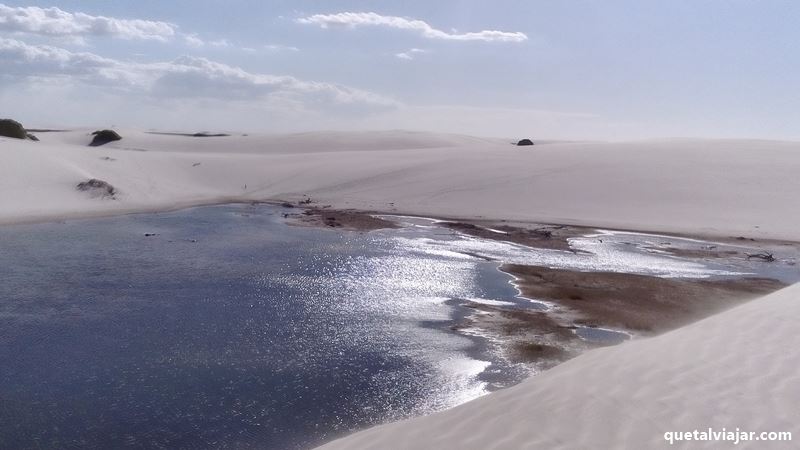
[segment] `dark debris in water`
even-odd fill
[[[774,262],[776,259],[772,253],[764,252],[759,253],[747,254],[747,258],[750,259],[759,259],[766,262]]]

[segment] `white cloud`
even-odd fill
[[[345,107],[349,110],[394,108],[397,104],[394,100],[377,94],[333,83],[300,80],[294,77],[254,73],[199,57],[183,56],[168,62],[142,63],[105,58],[91,53],[74,52],[61,48],[42,45],[30,45],[17,40],[0,38],[0,61],[5,77],[0,78],[0,88],[3,80],[22,81],[33,78],[39,80],[54,79],[92,86],[96,86],[100,83],[114,88],[152,96],[160,99],[171,98],[205,98],[251,102],[255,103],[264,102],[291,104],[295,108],[318,109],[332,107]]]
[[[528,39],[527,34],[520,32],[510,32],[491,30],[485,30],[477,32],[458,33],[454,31],[450,33],[434,28],[424,21],[394,16],[385,16],[370,12],[345,12],[334,14],[318,14],[303,18],[297,19],[297,23],[318,25],[323,28],[336,27],[379,26],[405,30],[416,31],[426,38],[461,41],[486,41],[521,42]]]
[[[226,39],[218,39],[220,40],[209,41],[208,45],[215,48],[228,48],[234,46]]]
[[[184,34],[183,37],[184,41],[188,46],[196,48],[201,48],[205,46],[206,42],[200,38],[195,34]]]
[[[116,60],[105,58],[91,53],[81,52],[72,52],[62,48],[43,45],[30,45],[17,40],[0,38],[0,63],[7,78],[44,77],[72,77],[78,80],[94,83],[101,82],[110,82],[122,85],[136,84],[135,71],[131,71],[129,66]]]
[[[25,34],[56,38],[58,43],[66,43],[84,45],[87,38],[104,36],[125,39],[155,40],[164,42],[177,40],[183,42],[186,46],[198,49],[230,49],[237,48],[250,53],[257,51],[254,47],[241,47],[226,39],[209,40],[195,33],[180,32],[177,25],[168,22],[134,19],[124,19],[91,15],[80,12],[67,12],[56,7],[44,8],[35,6],[25,7],[13,7],[0,3],[0,31],[20,35]],[[273,44],[263,45],[265,51],[299,51],[297,47]]]
[[[269,51],[277,52],[282,51],[290,51],[295,52],[300,51],[298,47],[284,45],[278,44],[267,44],[263,46],[263,48]]]
[[[185,44],[196,49],[208,48],[215,49],[236,49],[248,53],[257,53],[259,48],[271,52],[282,52],[287,51],[296,52],[300,50],[296,47],[278,44],[265,44],[257,48],[249,46],[241,46],[226,39],[221,39],[210,41],[202,39],[196,34],[183,34],[182,36]]]
[[[134,19],[123,19],[85,14],[80,12],[74,13],[67,12],[55,7],[43,8],[34,6],[28,7],[10,7],[0,3],[0,31],[32,34],[55,37],[81,38],[88,36],[107,36],[125,39],[136,39],[165,41],[171,38],[176,34],[177,26],[166,22]]]
[[[216,97],[243,100],[263,98],[269,96],[302,100],[301,97],[314,103],[354,104],[359,103],[386,106],[392,106],[395,102],[379,95],[365,91],[331,83],[300,80],[294,77],[251,73],[239,68],[197,57],[183,56],[167,64],[153,84],[153,90],[159,95],[198,97]]]
[[[200,48],[209,47],[219,49],[235,47],[233,46],[235,45],[226,39],[221,39],[210,41],[200,38],[197,34],[193,33],[183,34],[182,36],[184,41],[188,46],[196,48]]]
[[[398,59],[407,60],[411,60],[415,59],[415,56],[419,54],[429,53],[429,51],[424,49],[412,48],[404,52],[396,53],[395,55]]]

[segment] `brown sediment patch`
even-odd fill
[[[570,355],[565,349],[557,346],[528,341],[514,342],[509,354],[515,362],[539,362],[548,365],[554,365],[569,359]]]
[[[746,301],[770,293],[786,285],[774,279],[752,278],[701,280],[671,279],[633,274],[606,272],[580,272],[561,269],[505,264],[500,269],[517,277],[516,284],[525,297],[553,302],[564,310],[556,313],[567,316],[574,315],[573,322],[580,325],[620,328],[641,334],[656,334],[685,325]]]
[[[496,306],[472,303],[465,305],[485,313],[475,317],[477,317],[481,323],[491,329],[500,331],[505,335],[528,335],[532,333],[541,336],[550,336],[559,339],[566,337],[572,334],[567,327],[562,326],[552,317],[542,311],[518,309],[512,309]]]
[[[475,221],[445,221],[438,224],[442,226],[469,235],[482,238],[516,243],[530,247],[574,251],[569,247],[568,238],[583,236],[592,229],[563,225],[535,224],[531,223],[524,226],[512,226],[505,224],[482,223]]]
[[[465,305],[479,312],[471,315],[460,324],[452,328],[456,330],[476,328],[500,337],[499,344],[506,357],[513,362],[531,364],[539,370],[544,370],[577,355],[587,349],[599,346],[600,344],[584,341],[572,331],[571,327],[563,325],[554,317],[545,312],[520,309],[513,309],[470,302]]]
[[[304,207],[301,213],[285,213],[285,217],[293,219],[295,224],[310,226],[320,226],[355,231],[367,231],[390,228],[398,228],[397,224],[391,221],[376,217],[368,213],[354,210],[338,210],[321,207]],[[285,207],[294,207],[294,205],[286,204]]]

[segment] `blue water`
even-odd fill
[[[577,252],[529,248],[511,243],[459,235],[423,218],[395,217],[404,227],[365,233],[287,225],[283,208],[265,205],[230,205],[110,218],[0,227],[0,449],[53,448],[307,448],[374,424],[445,409],[526,377],[532,368],[510,363],[491,338],[477,333],[458,334],[450,328],[475,311],[464,306],[472,302],[516,308],[545,309],[547,304],[518,297],[509,277],[496,269],[500,261],[577,270],[606,270],[687,279],[755,275],[797,281],[795,248],[779,249],[778,261],[769,265],[740,257],[729,260],[678,258],[659,251],[666,236],[609,232],[570,239]],[[629,335],[612,330],[577,327],[576,334],[592,344],[615,344],[628,339]],[[692,248],[712,243],[669,237],[671,245]],[[736,247],[740,255],[753,250]]]
[[[448,330],[463,311],[453,299],[477,297],[515,301],[516,292],[495,264],[461,256],[417,251],[412,243],[421,238],[445,241],[450,238],[417,228],[364,233],[286,226],[280,208],[263,205],[230,205],[151,214],[0,228],[0,448],[306,448],[371,424],[445,408],[486,393],[487,383],[481,372],[488,364],[503,365],[481,350],[479,342]]]
[[[577,335],[586,340],[592,342],[605,345],[612,345],[619,344],[630,339],[631,336],[623,332],[608,329],[579,326],[574,330]]]

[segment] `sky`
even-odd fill
[[[0,0],[0,116],[14,118],[29,127],[59,126],[120,127],[166,130],[279,132],[390,129],[425,130],[510,138],[623,140],[662,137],[694,137],[800,139],[800,3],[793,1],[698,0],[428,1],[324,1],[180,0],[11,2]]]

